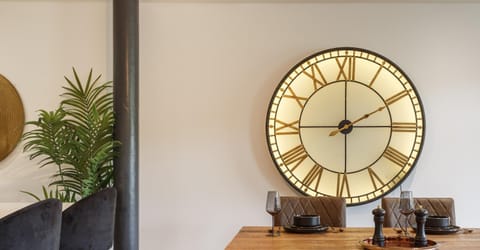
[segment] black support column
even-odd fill
[[[139,216],[138,179],[138,98],[139,64],[138,56],[139,50],[138,46],[139,40],[139,0],[113,0],[113,48],[114,62],[113,74],[114,109],[116,117],[114,136],[121,144],[118,157],[114,160],[115,170],[115,185],[118,191],[116,217],[114,246],[115,250],[139,250],[139,225],[138,220]]]

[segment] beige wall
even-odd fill
[[[140,239],[141,249],[222,249],[242,225],[268,225],[270,218],[264,210],[266,190],[276,189],[285,195],[295,194],[278,173],[270,158],[265,139],[265,117],[269,100],[278,82],[293,65],[310,54],[329,47],[352,46],[373,50],[391,59],[404,69],[416,85],[424,104],[427,125],[424,149],[416,168],[403,185],[403,189],[412,189],[416,196],[453,196],[457,204],[457,221],[461,226],[480,227],[477,196],[479,170],[477,160],[479,134],[475,132],[480,120],[478,109],[480,88],[477,75],[480,55],[480,4],[390,4],[367,3],[360,4],[310,3],[180,3],[141,0],[140,13]],[[0,1],[0,29],[3,33],[0,48],[0,72],[13,82],[24,99],[27,119],[35,119],[35,109],[56,107],[64,75],[70,75],[72,65],[85,73],[91,67],[111,81],[111,1]],[[0,201],[24,201],[29,199],[18,190],[37,190],[47,179],[48,169],[40,171],[18,148],[11,156],[0,163]],[[347,209],[348,226],[373,226],[370,210],[380,203],[376,202]],[[397,189],[391,195],[399,195]]]
[[[64,76],[73,77],[72,67],[76,68],[78,73],[86,78],[91,67],[98,74],[103,74],[103,80],[111,80],[112,57],[111,42],[111,5],[106,1],[14,1],[0,0],[0,74],[4,75],[17,89],[23,101],[27,121],[37,119],[37,110],[42,109],[52,110],[57,107],[60,99],[59,94],[63,92],[61,87],[65,83]],[[32,199],[18,191],[22,190],[31,191],[40,191],[42,185],[47,183],[52,169],[47,167],[40,170],[35,161],[31,161],[22,153],[22,149],[19,145],[9,157],[0,162],[0,201],[28,201]]]

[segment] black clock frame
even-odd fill
[[[274,100],[283,82],[298,68],[307,61],[320,55],[334,51],[347,50],[354,50],[370,54],[380,58],[395,67],[406,79],[410,84],[417,98],[420,108],[422,117],[423,129],[422,139],[419,146],[418,154],[411,167],[405,174],[403,178],[390,189],[384,192],[380,195],[366,201],[357,203],[347,204],[347,206],[357,206],[373,202],[390,193],[403,183],[409,176],[417,164],[423,149],[423,147],[426,135],[426,116],[425,116],[423,103],[414,84],[406,73],[394,62],[378,53],[366,49],[353,47],[336,47],[317,52],[301,60],[288,71],[277,85],[269,102],[268,111],[271,111]],[[305,196],[309,196],[306,193],[296,186],[292,184],[282,172],[276,161],[271,147],[267,146],[275,166],[281,175],[289,185],[291,187],[298,193]],[[269,136],[269,112],[266,113],[266,124],[265,128],[267,141],[268,145],[272,145]],[[340,121],[338,125],[331,127],[335,127],[339,129],[346,124],[351,123],[346,116],[344,120]],[[351,126],[347,129],[339,132],[345,135],[351,132],[354,127],[363,127],[361,126]],[[356,82],[363,85],[364,85],[372,90],[372,91],[377,92],[377,91],[361,82]],[[308,99],[321,89],[319,88],[311,94]],[[390,131],[389,140],[391,139],[392,130]],[[379,156],[379,157],[373,164],[381,158],[383,154]],[[385,99],[380,95],[379,96],[385,103]],[[391,120],[391,115],[389,114],[390,118]],[[345,109],[347,108],[345,104]],[[389,113],[390,111],[387,107]]]

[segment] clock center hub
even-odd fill
[[[353,125],[348,126],[348,125],[352,123],[351,122],[350,120],[343,120],[337,125],[338,129],[340,129],[344,127],[345,126],[347,126],[349,127],[340,131],[342,134],[346,134],[345,135],[350,133],[353,129]]]

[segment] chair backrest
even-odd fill
[[[55,250],[59,248],[61,224],[62,202],[56,199],[46,199],[20,209],[0,219],[0,250]]]
[[[281,212],[275,216],[275,225],[289,225],[293,224],[293,217],[296,215],[319,215],[322,226],[323,225],[335,227],[346,227],[346,203],[344,198],[336,197],[291,197],[281,196]]]
[[[60,247],[61,250],[105,250],[110,249],[113,243],[114,226],[116,203],[116,192],[115,188],[106,188],[83,199],[73,204],[63,212],[62,219]]]
[[[453,198],[414,198],[415,202],[415,207],[420,205],[428,211],[429,215],[446,216],[450,216],[450,221],[452,225],[456,225],[455,211],[454,202]],[[382,200],[382,206],[385,211],[385,216],[384,227],[399,227],[399,219],[403,220],[404,217],[400,214],[398,207],[399,207],[399,198],[384,197]],[[409,221],[410,225],[416,225],[415,216],[411,216]]]

